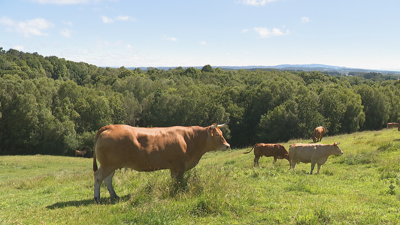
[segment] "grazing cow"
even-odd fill
[[[310,174],[312,174],[315,164],[318,164],[318,168],[317,173],[318,174],[321,166],[325,163],[330,155],[340,155],[344,152],[339,148],[338,143],[335,143],[330,145],[326,144],[294,144],[290,146],[289,150],[289,154],[292,160],[291,165],[294,171],[295,165],[301,162],[306,163],[311,163],[311,170]]]
[[[82,151],[78,150],[75,150],[75,157],[79,156],[77,155],[82,155],[83,158],[84,156],[87,152],[86,150]]]
[[[257,143],[251,150],[242,154],[247,154],[251,152],[254,148],[254,156],[255,154],[254,162],[254,166],[259,166],[259,160],[261,156],[269,157],[273,156],[274,158],[273,164],[274,163],[276,163],[277,159],[281,159],[285,158],[286,159],[290,162],[291,161],[288,152],[283,145],[279,144],[271,144]]]
[[[112,179],[116,169],[127,167],[137,171],[153,171],[165,169],[169,169],[171,173],[171,177],[178,182],[182,181],[184,172],[191,169],[197,165],[201,157],[207,152],[215,150],[227,150],[230,146],[226,141],[220,128],[225,126],[229,120],[226,123],[218,125],[215,123],[207,127],[194,126],[190,127],[184,127],[180,126],[160,128],[147,128],[133,127],[126,125],[111,125],[103,127],[98,131],[95,138],[93,162],[94,178],[94,198],[97,203],[100,199],[100,185],[104,179],[111,197],[118,197],[115,192],[112,185]],[[98,169],[96,159],[101,165]]]
[[[391,123],[387,123],[387,127],[388,129],[393,128],[399,128],[399,123],[395,122],[389,122]]]
[[[325,128],[322,126],[320,126],[314,129],[314,131],[313,142],[316,143],[317,141],[321,141],[323,136],[325,133]]]

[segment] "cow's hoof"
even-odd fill
[[[98,197],[94,197],[95,202],[98,204],[100,202],[100,198]]]
[[[111,198],[117,199],[121,198],[119,196],[115,194],[116,195],[112,195]]]

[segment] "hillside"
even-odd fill
[[[325,137],[321,143],[339,142],[344,154],[340,156],[331,156],[318,175],[309,175],[310,164],[298,164],[295,171],[289,169],[287,160],[280,160],[273,166],[271,158],[261,158],[259,168],[253,168],[253,154],[242,155],[247,149],[235,149],[223,152],[213,152],[205,154],[198,165],[192,170],[186,173],[184,185],[180,188],[175,186],[171,182],[169,171],[141,173],[133,171],[118,171],[114,177],[114,188],[121,198],[117,200],[111,200],[105,186],[101,189],[102,200],[100,205],[95,204],[93,198],[93,176],[91,159],[83,158],[37,155],[33,156],[0,156],[0,192],[1,222],[7,224],[37,224],[41,223],[70,224],[116,224],[307,224],[398,224],[400,220],[399,212],[400,204],[400,173],[398,165],[400,158],[400,133],[395,129],[385,129],[377,131],[356,132],[350,135],[341,135]],[[281,144],[288,148],[291,143],[308,142],[308,140],[293,140]]]
[[[309,139],[315,127],[324,126],[330,135],[344,134],[367,130],[379,130],[386,127],[387,122],[400,121],[400,80],[378,73],[370,73],[354,76],[337,75],[333,76],[319,71],[251,70],[225,70],[206,65],[200,69],[180,67],[166,70],[154,68],[149,68],[145,71],[139,68],[104,68],[82,62],[77,63],[53,56],[45,57],[37,53],[27,53],[11,49],[7,51],[0,49],[0,155],[32,155],[36,154],[57,155],[74,155],[74,150],[89,150],[90,157],[95,133],[103,126],[111,124],[125,124],[142,127],[193,126],[209,126],[218,121],[225,121],[230,117],[230,123],[223,129],[224,135],[234,148],[244,147],[260,142],[282,142],[298,138]]]

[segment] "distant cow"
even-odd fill
[[[219,125],[215,123],[207,127],[194,126],[190,127],[174,126],[176,127],[164,127],[148,128],[134,127],[126,125],[111,125],[103,127],[98,131],[95,138],[93,162],[94,180],[94,198],[97,203],[100,199],[100,186],[103,180],[104,180],[111,197],[118,197],[115,192],[112,185],[112,179],[116,169],[126,167],[131,168],[137,171],[153,171],[165,169],[169,169],[171,173],[171,177],[177,181],[182,181],[184,172],[191,169],[196,166],[203,155],[207,152],[215,150],[227,150],[230,146],[226,141],[220,128],[225,126],[229,120],[224,124]],[[101,165],[98,169],[96,159]]]
[[[295,165],[301,162],[304,163],[311,163],[311,170],[310,174],[312,174],[315,164],[318,164],[318,168],[317,173],[318,174],[321,166],[325,163],[330,155],[340,155],[344,152],[339,148],[338,143],[335,143],[330,145],[326,144],[294,144],[290,146],[289,150],[289,154],[291,158],[291,165],[294,171]]]
[[[289,152],[287,151],[283,145],[279,144],[271,144],[257,143],[249,152],[245,152],[242,154],[247,154],[251,152],[254,148],[254,156],[255,154],[254,162],[254,166],[259,166],[259,161],[260,157],[264,156],[267,157],[274,157],[274,159],[273,163],[276,163],[277,159],[281,159],[285,158],[286,159],[290,162]]]
[[[78,150],[75,150],[75,157],[79,156],[77,155],[82,155],[83,158],[84,156],[87,152],[86,150],[82,151]]]
[[[313,142],[316,143],[317,141],[321,141],[323,136],[325,133],[325,128],[322,126],[320,126],[314,129],[314,131]]]
[[[389,122],[391,123],[387,123],[387,127],[388,129],[393,128],[399,128],[399,126],[400,128],[399,123],[395,122]]]

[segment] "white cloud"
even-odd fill
[[[62,22],[64,25],[73,26],[73,23],[69,21],[62,21]]]
[[[126,47],[130,49],[134,48],[130,45],[128,44],[127,44]]]
[[[207,45],[207,42],[206,41],[202,41],[201,40],[200,45]]]
[[[120,21],[137,21],[135,19],[130,17],[131,16],[117,16],[115,19],[115,20]]]
[[[240,32],[245,33],[249,31],[249,29],[244,29]]]
[[[114,18],[110,18],[105,16],[102,16],[102,19],[103,23],[109,24],[114,22],[117,21],[132,21],[134,22],[137,21],[133,18],[129,16],[118,16]]]
[[[69,38],[70,36],[71,38],[71,31],[65,28],[61,30],[60,33],[62,35]]]
[[[98,0],[31,0],[32,2],[42,4],[58,4],[63,5],[80,4],[85,4],[91,2],[95,2]]]
[[[36,36],[46,36],[49,34],[42,32],[54,26],[52,23],[45,20],[46,19],[39,18],[31,20],[29,20],[25,22],[18,22],[11,19],[7,17],[3,16],[0,20],[0,25],[5,25],[9,31],[13,31],[24,34],[25,37]]]
[[[258,33],[260,38],[267,38],[273,36],[280,36],[287,35],[291,32],[288,30],[285,31],[287,32],[284,32],[277,28],[273,28],[272,30],[265,28],[261,27],[257,27],[253,29]]]
[[[276,1],[277,0],[240,0],[239,2],[246,5],[259,6],[263,6],[269,3]]]
[[[176,41],[178,40],[174,37],[169,37],[165,35],[161,38],[164,40],[171,41]]]
[[[12,48],[20,51],[24,50],[24,46],[20,45],[16,45],[18,46],[15,46]]]
[[[109,24],[107,23],[113,23],[114,21],[114,20],[105,16],[102,16],[102,19],[103,23]]]
[[[307,17],[302,17],[301,20],[302,23],[306,23],[310,22],[310,19]]]

